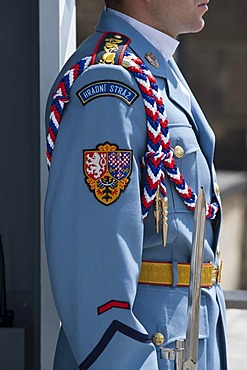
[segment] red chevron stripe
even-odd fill
[[[99,315],[100,315],[113,308],[125,309],[129,309],[130,311],[130,304],[127,302],[112,300],[97,308],[98,314]]]

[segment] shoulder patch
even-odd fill
[[[122,65],[123,55],[127,47],[131,43],[131,39],[124,35],[114,32],[105,32],[100,39],[97,44],[92,57],[91,65],[96,64],[111,64]]]
[[[96,149],[90,150],[83,150],[83,166],[85,177],[86,175],[85,181],[90,191],[93,192],[97,200],[101,203],[107,206],[115,202],[125,190],[130,180],[130,176],[132,171],[132,158],[133,154],[131,150],[118,149],[118,145],[107,143],[97,145]]]
[[[100,81],[96,81],[92,83],[85,86],[77,92],[77,95],[84,106],[90,101],[96,98],[106,96],[110,96],[118,98],[124,101],[127,105],[131,105],[136,99],[139,95],[135,90],[123,83],[118,81],[110,80],[104,80]]]

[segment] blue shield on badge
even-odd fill
[[[108,168],[110,175],[118,180],[121,180],[129,175],[131,168],[130,169],[131,163],[131,153],[128,151],[122,151],[124,152],[118,151],[114,151],[116,152],[109,152],[108,157]]]

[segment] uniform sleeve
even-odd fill
[[[71,90],[70,101],[65,109],[53,154],[45,203],[45,230],[48,264],[55,303],[65,332],[75,358],[81,370],[91,368],[98,370],[113,368],[125,370],[134,369],[158,370],[156,351],[145,329],[132,312],[142,256],[143,238],[143,224],[141,215],[140,192],[141,173],[140,168],[141,157],[145,153],[146,133],[146,119],[142,99],[134,78],[120,66],[92,66],[79,77]]]

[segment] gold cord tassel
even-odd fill
[[[168,198],[166,197],[161,197],[160,193],[160,189],[158,186],[158,188],[155,200],[155,208],[154,212],[155,218],[156,232],[159,233],[159,224],[161,220],[162,226],[162,232],[163,244],[165,248],[167,242],[168,222]]]
[[[160,191],[159,186],[156,194],[155,203],[155,219],[156,229],[156,233],[159,233],[159,229],[160,215]]]
[[[166,246],[167,242],[168,224],[168,199],[169,198],[165,197],[161,199],[162,205],[162,225],[163,243],[164,247]]]

